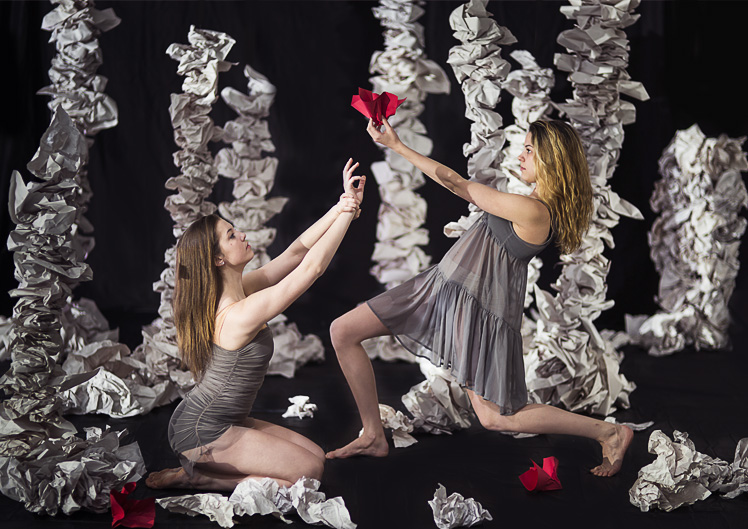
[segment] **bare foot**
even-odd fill
[[[189,478],[183,468],[173,468],[171,469],[166,469],[156,472],[152,472],[146,479],[146,485],[151,488],[159,489],[164,488],[191,488],[192,486]]]
[[[325,456],[327,459],[346,458],[354,456],[363,456],[384,457],[388,455],[389,450],[389,446],[386,439],[383,435],[380,437],[376,437],[361,436],[342,448],[329,452]]]
[[[624,456],[633,438],[633,432],[629,427],[616,424],[615,431],[607,440],[601,442],[603,459],[602,464],[590,470],[595,476],[605,477],[609,477],[614,475],[620,470]]]

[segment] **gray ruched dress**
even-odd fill
[[[425,357],[437,366],[447,368],[460,384],[499,406],[501,414],[513,414],[528,403],[520,330],[524,307],[528,261],[550,244],[551,236],[541,245],[525,242],[515,233],[512,223],[500,217],[485,213],[455,243],[440,262],[409,280],[369,300],[367,304],[401,344],[412,353]]]
[[[186,469],[191,471],[193,461],[189,461],[182,453],[188,450],[203,447],[216,440],[233,425],[241,425],[251,410],[258,391],[264,379],[273,351],[273,337],[269,327],[264,327],[249,343],[237,350],[229,351],[213,343],[213,356],[201,380],[185,397],[175,410],[169,422],[168,437],[171,446]]]

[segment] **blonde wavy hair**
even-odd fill
[[[570,253],[578,249],[589,226],[593,210],[593,195],[588,166],[584,148],[577,131],[569,124],[556,120],[533,121],[529,129],[535,153],[534,162],[540,197],[549,207],[551,214],[551,220],[556,237],[557,245],[562,253]]]
[[[219,237],[216,233],[216,225],[220,218],[213,214],[201,218],[191,224],[177,242],[176,275],[173,305],[178,347],[183,364],[187,366],[196,380],[200,380],[212,357],[212,349],[215,327],[215,320],[217,308],[223,288],[221,277],[214,260],[220,253]]]

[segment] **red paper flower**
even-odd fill
[[[122,526],[132,528],[149,528],[153,527],[155,519],[155,498],[152,497],[141,500],[137,500],[126,498],[136,487],[136,482],[126,483],[120,492],[110,491],[110,495],[112,516],[112,527]]]
[[[558,490],[563,488],[557,475],[558,460],[554,457],[548,457],[543,459],[543,468],[539,467],[533,460],[533,467],[518,477],[527,490],[531,491],[535,490],[540,491]]]
[[[387,92],[381,94],[377,94],[359,87],[359,94],[352,96],[351,106],[355,108],[365,116],[372,119],[375,126],[382,127],[382,118],[388,118],[394,115],[398,106],[404,102],[406,98],[400,99],[395,95]]]

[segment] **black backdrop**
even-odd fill
[[[245,92],[244,64],[249,64],[277,86],[278,94],[268,119],[280,162],[272,194],[291,198],[282,213],[270,222],[279,232],[270,252],[274,256],[335,202],[340,192],[340,171],[345,160],[352,155],[369,175],[368,165],[383,158],[365,132],[365,120],[348,105],[358,86],[370,88],[368,66],[373,51],[383,48],[382,29],[370,11],[376,2],[271,1],[225,1],[117,2],[101,0],[98,9],[113,7],[123,22],[100,38],[105,63],[98,71],[110,80],[106,91],[119,105],[119,126],[99,133],[90,155],[89,173],[94,193],[88,216],[95,227],[96,247],[88,259],[94,271],[94,280],[77,288],[76,295],[93,298],[106,314],[135,314],[147,319],[155,315],[160,298],[151,288],[164,267],[163,251],[173,243],[172,222],[164,207],[166,179],[177,174],[171,155],[176,149],[168,114],[169,94],[181,92],[182,78],[175,73],[177,64],[164,53],[170,42],[186,43],[189,26],[226,32],[237,41],[227,59],[240,64],[220,77],[220,87],[231,86]],[[650,260],[646,234],[654,216],[647,205],[657,174],[657,159],[676,131],[698,123],[708,136],[748,134],[748,104],[744,96],[746,1],[644,1],[637,11],[642,19],[626,31],[631,42],[630,75],[643,82],[652,99],[636,103],[637,122],[626,127],[626,139],[618,168],[611,182],[613,189],[642,210],[645,221],[623,219],[614,232],[616,247],[605,252],[612,262],[608,280],[608,298],[617,304],[598,319],[599,328],[622,329],[624,313],[654,313],[658,277]],[[0,2],[0,17],[3,58],[0,177],[4,204],[12,169],[24,170],[50,120],[46,97],[34,93],[48,83],[47,72],[54,50],[40,24],[52,7],[48,2]],[[355,222],[328,272],[286,313],[305,332],[315,332],[326,338],[326,327],[333,318],[382,290],[369,271],[379,200],[374,179],[370,178],[363,216]],[[446,62],[449,48],[457,43],[448,24],[449,13],[463,2],[429,2],[420,21],[425,27],[427,56],[441,64],[452,80],[452,94],[428,96],[422,119],[434,144],[432,156],[465,174],[462,144],[469,139],[469,122],[464,116],[464,98]],[[562,1],[490,1],[488,6],[497,21],[513,31],[519,42],[501,53],[506,58],[512,49],[529,49],[544,67],[552,66],[553,54],[564,50],[554,41],[559,32],[572,26],[559,12]],[[442,235],[442,225],[466,212],[466,204],[430,181],[419,192],[428,200],[429,253],[436,262],[453,242]],[[10,315],[14,301],[4,292],[16,286],[11,254],[0,244],[0,313]],[[746,271],[741,271],[731,309],[739,325],[748,321]],[[541,284],[547,288],[558,272],[554,250],[547,251]],[[561,101],[572,94],[564,73],[558,73],[552,99]],[[219,99],[211,115],[218,126],[236,116]],[[214,190],[214,201],[230,199],[230,182],[222,179]],[[3,241],[13,227],[3,206],[0,223]],[[507,126],[512,122],[509,94],[499,105]],[[747,251],[743,243],[742,260],[745,264]]]

